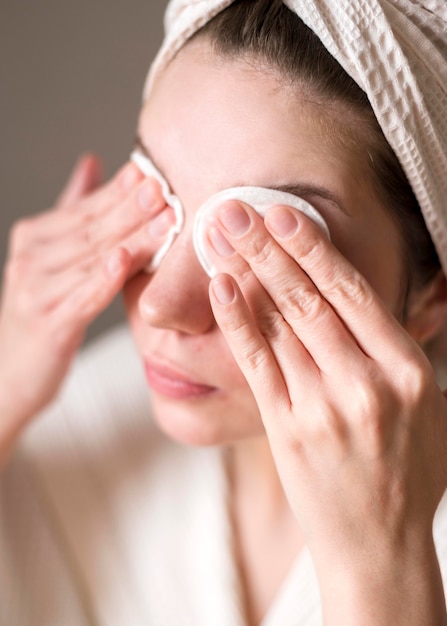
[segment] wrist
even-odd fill
[[[364,555],[359,559],[350,558],[338,562],[337,566],[320,568],[316,565],[322,598],[325,626],[357,626],[361,622],[363,626],[387,626],[391,623],[395,626],[418,626],[422,624],[435,624],[442,626],[447,625],[446,608],[441,576],[433,540],[431,533],[424,540],[406,550],[401,548],[392,550],[387,549],[372,551],[368,558]]]

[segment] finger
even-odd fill
[[[306,393],[321,383],[321,373],[314,360],[279,310],[276,304],[255,275],[245,259],[234,251],[216,228],[212,228],[209,234],[226,259],[212,258],[215,266],[230,275],[236,282],[257,329],[266,342],[275,358],[289,393],[290,401],[297,402],[303,398],[303,389]],[[250,370],[250,362],[246,365]]]
[[[81,214],[85,213],[98,216],[107,214],[113,206],[119,203],[141,183],[143,176],[136,166],[132,162],[128,162],[122,166],[115,176],[102,185],[92,189],[81,197],[74,203],[69,203],[64,207],[65,211],[72,209],[75,214]]]
[[[57,239],[70,236],[85,224],[110,213],[112,208],[123,201],[144,178],[134,164],[128,163],[120,171],[115,178],[99,188],[93,193],[82,197],[72,204],[69,200],[70,194],[68,190],[62,204],[53,209],[37,215],[23,218],[14,225],[9,236],[8,252],[9,256],[25,253],[39,244],[46,247]],[[82,170],[83,166],[81,162],[79,168]]]
[[[130,257],[129,274],[128,279],[149,265],[156,252],[160,249],[175,222],[175,215],[171,207],[161,206],[163,207],[154,209],[154,214],[149,221],[145,221],[129,231],[126,237],[122,234],[106,242],[107,245],[91,245],[87,248],[84,241],[79,242],[79,248],[85,248],[85,254],[81,255],[78,248],[74,246],[69,257],[69,252],[65,252],[66,256],[64,264],[57,253],[52,255],[54,266],[48,263],[43,269],[43,274],[52,274],[70,272],[74,264],[79,265],[79,270],[82,275],[91,268],[98,265],[98,259],[105,257],[114,249],[119,248],[125,249]],[[64,255],[64,251],[60,248],[60,254]]]
[[[45,316],[57,307],[77,289],[88,282],[94,275],[100,272],[105,260],[99,256],[90,258],[83,263],[52,276],[33,272],[22,281],[19,291],[11,293],[9,300],[14,303],[17,311],[21,311],[24,317],[34,317]]]
[[[53,327],[58,329],[58,332],[64,334],[64,328],[69,332],[79,333],[79,329],[86,328],[113,300],[121,290],[127,277],[130,263],[130,257],[125,249],[117,249],[104,261],[97,271],[91,274],[89,278],[71,292],[69,296],[57,307],[51,312]]]
[[[380,362],[387,358],[391,367],[397,362],[401,362],[402,358],[414,358],[417,347],[410,339],[396,319],[387,309],[379,297],[366,280],[321,233],[319,229],[304,215],[294,215],[285,207],[276,207],[267,214],[265,221],[266,227],[281,246],[297,263],[309,277],[343,322],[365,354]],[[286,220],[293,225],[288,234],[281,230],[280,223]],[[373,339],[371,336],[371,328],[375,328]]]
[[[83,284],[87,283],[92,275],[100,272],[106,258],[110,255],[110,251],[100,253],[98,251],[90,255],[74,266],[70,264],[64,270],[59,267],[57,272],[38,272],[34,266],[32,276],[27,278],[28,286],[22,285],[22,296],[26,293],[27,302],[20,305],[22,309],[44,315],[56,307],[74,291],[81,288]],[[154,219],[154,223],[150,223],[140,230],[119,248],[125,250],[129,258],[128,269],[128,279],[135,275],[140,270],[149,265],[156,251],[162,244],[166,235],[175,221],[174,211],[169,207]],[[41,285],[45,285],[42,290]]]
[[[122,245],[137,231],[143,228],[166,207],[157,182],[151,179],[142,182],[116,204],[112,205],[106,215],[84,211],[68,212],[52,212],[31,219],[22,224],[22,228],[26,228],[28,235],[21,237],[21,247],[16,246],[14,254],[25,254],[32,257],[37,271],[52,273],[60,272],[89,257]],[[149,255],[155,251],[147,237],[147,251]]]
[[[341,353],[349,367],[357,367],[364,356],[342,322],[305,273],[271,236],[265,228],[263,221],[250,207],[233,202],[221,208],[217,215],[217,221],[222,233],[241,256],[246,260],[255,276],[273,301],[276,311],[290,327],[323,373],[334,372],[334,367],[339,369]],[[273,319],[279,317],[272,310],[269,315]],[[279,354],[281,347],[277,346],[274,351]],[[276,342],[274,333],[271,341]],[[235,228],[238,224],[244,228]]]
[[[95,156],[91,154],[85,154],[80,157],[73,170],[65,186],[56,203],[57,207],[62,208],[70,206],[78,201],[93,190],[99,186],[102,180],[102,166],[100,160]]]
[[[161,192],[161,187],[153,177],[141,180],[138,185],[130,191],[104,215],[99,219],[91,219],[87,229],[87,239],[96,246],[102,246],[106,243],[110,242],[112,246],[128,237],[134,231],[151,220],[166,207],[166,202]]]
[[[163,207],[162,211],[158,213],[142,228],[137,231],[121,245],[129,252],[131,258],[131,262],[129,270],[129,278],[133,276],[140,270],[149,266],[155,254],[163,245],[176,222],[176,217],[172,207]]]
[[[243,373],[259,405],[277,411],[282,403],[286,408],[290,408],[290,400],[288,390],[284,379],[274,355],[267,341],[257,326],[251,314],[240,289],[235,280],[227,274],[220,274],[211,280],[209,294],[214,316],[228,344],[239,367]]]

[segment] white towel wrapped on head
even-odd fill
[[[447,0],[284,0],[285,4],[300,17],[319,38],[327,49],[366,93],[384,134],[397,156],[416,195],[445,272],[447,273]],[[165,16],[166,38],[149,72],[144,91],[144,98],[148,97],[156,77],[191,36],[216,15],[231,4],[233,0],[171,0]]]

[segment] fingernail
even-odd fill
[[[174,224],[172,214],[172,210],[165,210],[158,215],[152,220],[148,223],[148,229],[150,236],[157,239],[164,238],[168,233]]]
[[[221,276],[214,280],[212,286],[213,291],[217,301],[223,305],[227,305],[231,303],[234,299],[236,294],[233,286],[227,277]]]
[[[122,170],[120,174],[119,173],[118,183],[123,192],[128,192],[134,187],[141,176],[140,172],[133,163],[128,163]]]
[[[149,179],[144,181],[140,190],[138,194],[138,201],[140,206],[144,211],[148,211],[153,209],[155,201],[156,195],[156,183],[152,180]]]
[[[230,257],[235,251],[234,249],[221,232],[217,227],[214,226],[209,229],[208,234],[210,242],[215,252],[220,256],[224,258]]]
[[[231,235],[239,236],[243,235],[249,228],[251,223],[250,217],[242,206],[236,202],[232,202],[219,211],[219,219]]]
[[[296,215],[289,210],[281,207],[269,212],[266,221],[273,232],[282,238],[290,237],[295,233],[298,227],[298,221]]]

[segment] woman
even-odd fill
[[[107,184],[92,191],[97,165],[93,157],[81,161],[56,210],[18,225],[12,235],[0,319],[3,484],[2,539],[6,556],[2,564],[8,623],[177,624],[395,624],[445,624],[446,611],[440,570],[446,566],[447,513],[440,507],[433,543],[433,519],[447,484],[447,403],[422,348],[437,335],[446,317],[446,294],[443,213],[447,135],[438,122],[447,102],[442,79],[447,67],[443,6],[403,2],[276,2],[239,0],[234,2],[172,3],[167,13],[168,36],[149,77],[138,126],[137,157]],[[283,204],[271,206],[263,219],[251,205],[232,199],[217,208],[198,242],[217,271],[211,282],[193,249],[200,208],[213,194],[247,185],[289,192],[310,204],[327,226],[331,238],[313,220]],[[159,428],[153,427],[138,364],[122,332],[81,357],[55,400],[86,327],[122,288],[132,332],[151,390],[151,409]],[[12,601],[18,582],[27,604]],[[162,182],[143,176],[144,163]],[[421,64],[420,50],[431,55],[429,65]],[[175,197],[168,204],[165,180]]]

